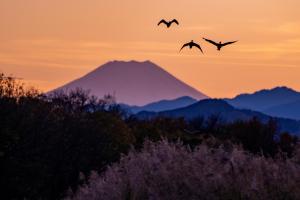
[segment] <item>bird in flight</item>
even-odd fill
[[[179,25],[179,22],[175,19],[171,20],[173,21],[169,21],[167,22],[166,20],[162,19],[158,24],[158,26],[163,23],[164,24],[168,27],[166,28],[170,28],[170,26],[174,23],[178,25]]]
[[[203,52],[200,45],[196,43],[193,42],[193,39],[191,42],[184,44],[180,50],[180,52],[183,48],[188,47],[191,49],[194,47],[198,48],[202,53],[203,55]]]
[[[204,38],[203,37],[204,40],[216,46],[219,51],[220,51],[222,47],[232,44],[238,42],[236,41],[235,41],[223,43],[221,41],[218,43],[208,39]]]

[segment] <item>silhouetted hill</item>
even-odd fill
[[[206,119],[212,116],[218,116],[224,123],[233,122],[239,120],[243,120],[243,121],[252,119],[254,117],[258,118],[261,121],[265,123],[269,121],[272,117],[259,112],[243,109],[237,109],[227,103],[226,101],[217,99],[206,99],[208,100],[203,100],[191,105],[186,107],[168,111],[158,112],[141,112],[137,114],[137,117],[141,119],[148,119],[153,118],[158,116],[162,116],[176,118],[182,117],[188,120],[190,120],[198,117],[202,117]],[[290,132],[294,134],[300,134],[300,121],[293,120],[281,118],[274,118],[278,123],[279,127],[281,131],[286,131]]]
[[[299,109],[300,109],[299,105],[300,99],[300,93],[292,89],[285,87],[278,87],[268,90],[263,90],[256,92],[252,94],[242,94],[232,99],[225,99],[227,102],[237,108],[242,108],[254,110],[259,111],[272,116],[288,118],[293,119],[300,119]]]
[[[286,87],[278,87],[268,90],[261,90],[252,94],[242,94],[232,99],[225,99],[228,103],[238,108],[242,108],[260,111],[263,111],[275,106],[286,104],[300,100],[300,93],[290,88]]]
[[[282,117],[294,119],[300,120],[300,100],[290,103],[276,106],[270,108],[264,111],[264,113],[265,113],[272,116]]]
[[[208,98],[207,96],[179,80],[157,65],[149,61],[143,62],[129,61],[131,62],[116,61],[106,63],[84,76],[65,85],[55,90],[70,90],[78,87],[91,91],[91,93],[101,98],[105,95],[110,94],[115,96],[118,103],[123,103],[129,105],[135,105],[139,106],[165,99],[165,100],[174,99],[184,96],[189,96],[198,100]]]
[[[192,104],[197,102],[197,100],[193,98],[186,96],[171,100],[164,100],[148,104],[144,106],[137,106],[121,105],[123,108],[134,114],[143,111],[149,111],[158,112],[162,111],[171,110],[179,108],[185,107]]]

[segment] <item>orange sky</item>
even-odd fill
[[[294,0],[167,0],[0,0],[0,71],[20,77],[44,91],[54,88],[83,75],[100,65],[111,60],[151,60],[182,80],[208,95],[212,97],[230,97],[242,92],[252,92],[259,89],[284,85],[300,90],[300,1]],[[236,45],[225,47],[222,52],[216,51],[214,47],[202,41],[201,37],[207,37],[218,41],[239,40]],[[197,50],[178,52],[182,44],[192,39],[201,43],[206,55],[201,55]],[[168,30],[156,26],[157,22],[162,18],[170,19],[176,17],[182,25]]]

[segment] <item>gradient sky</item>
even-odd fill
[[[259,89],[285,85],[300,91],[300,0],[294,0],[123,0],[0,0],[0,72],[22,78],[26,81],[44,91],[52,89],[85,74],[100,65],[112,60],[150,60],[161,66],[166,70],[197,89],[212,97],[230,97],[242,92],[252,92]],[[219,41],[240,40],[236,45],[225,47],[221,53],[216,51],[214,47],[201,40],[202,36]],[[205,51],[205,55],[201,55],[197,50],[178,52],[182,44],[192,39],[200,43]],[[161,18],[171,19],[176,17],[182,25],[169,30],[155,26]]]

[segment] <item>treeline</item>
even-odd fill
[[[213,144],[230,143],[241,145],[250,152],[272,157],[279,155],[290,157],[294,154],[298,138],[286,133],[277,133],[276,121],[271,121],[267,124],[262,124],[256,119],[246,122],[238,122],[230,124],[222,124],[220,118],[213,116],[207,120],[200,118],[188,122],[183,119],[157,118],[149,121],[141,121],[133,116],[129,116],[116,105],[110,95],[100,100],[79,89],[66,93],[54,93],[50,95],[43,94],[34,89],[27,89],[23,84],[12,78],[0,74],[0,176],[1,198],[8,199],[60,199],[64,197],[69,189],[74,190],[85,181],[82,177],[89,176],[91,171],[103,172],[108,165],[119,160],[121,155],[127,153],[131,147],[141,148],[145,140],[158,141],[164,138],[170,141],[178,141],[179,139],[192,148],[204,142],[209,142]]]

